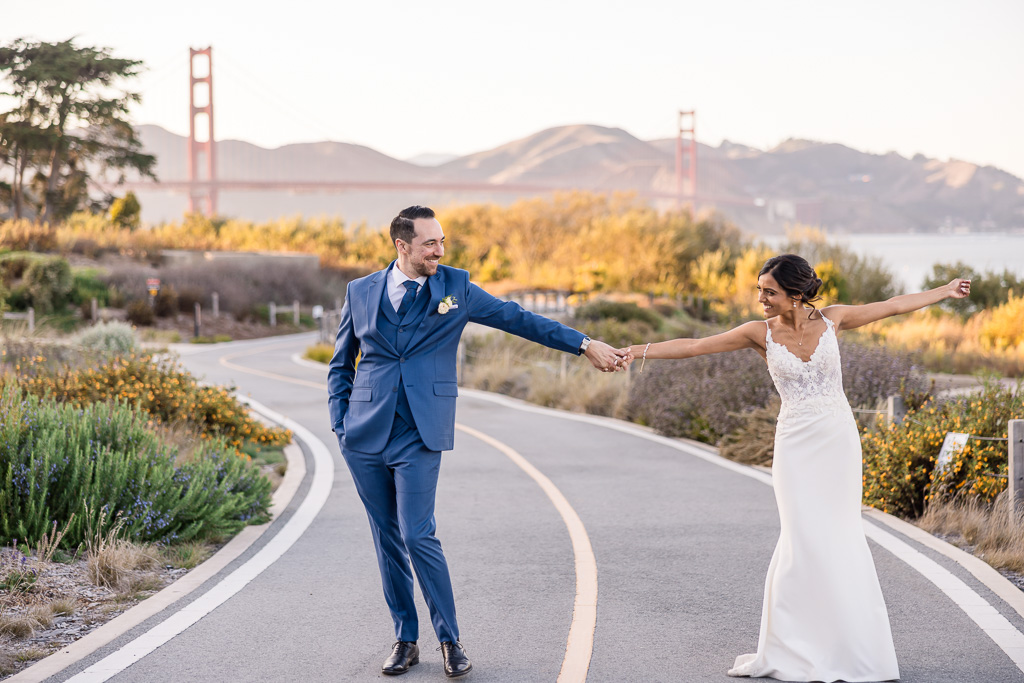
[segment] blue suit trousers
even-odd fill
[[[456,642],[459,637],[452,587],[447,563],[439,541],[435,536],[435,495],[441,460],[441,452],[427,449],[418,431],[396,415],[385,449],[381,453],[370,454],[348,449],[340,438],[341,449],[367,513],[376,550],[385,597],[394,621],[396,638],[402,641],[417,641],[419,634],[418,617],[414,600],[413,575],[414,570],[429,609],[431,621],[439,641]]]

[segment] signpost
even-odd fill
[[[153,307],[155,300],[160,288],[160,280],[157,278],[147,278],[147,288],[150,306]]]

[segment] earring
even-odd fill
[[[793,302],[793,307],[796,307],[797,306],[797,302]]]

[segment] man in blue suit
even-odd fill
[[[608,372],[627,367],[628,355],[566,326],[499,299],[471,283],[466,271],[438,265],[444,253],[444,233],[431,208],[415,206],[403,210],[392,222],[390,232],[398,257],[388,268],[349,283],[328,378],[330,418],[341,449],[369,518],[387,604],[394,622],[397,641],[381,670],[386,675],[402,674],[419,661],[417,613],[413,593],[413,570],[419,581],[442,652],[446,677],[465,676],[473,668],[459,637],[449,570],[435,531],[434,504],[442,451],[453,449],[457,387],[456,350],[464,327],[470,321],[493,327],[568,353],[584,354],[596,368]]]

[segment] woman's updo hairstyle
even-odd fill
[[[802,305],[808,305],[814,310],[814,302],[821,299],[818,293],[822,285],[822,281],[808,262],[803,258],[794,254],[784,254],[767,259],[758,276],[770,274],[784,291],[790,296],[798,299]],[[810,315],[813,316],[813,310]]]

